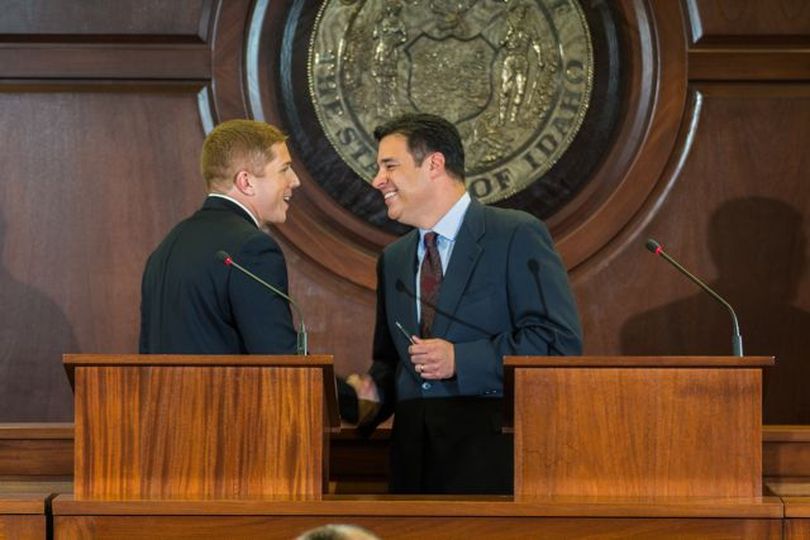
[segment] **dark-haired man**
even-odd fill
[[[378,260],[377,314],[372,365],[367,375],[352,375],[346,380],[355,389],[362,404],[379,403],[360,422],[370,428],[394,413],[391,459],[391,491],[399,493],[511,493],[513,478],[512,440],[502,433],[503,355],[565,355],[581,353],[581,327],[566,272],[544,224],[525,212],[487,207],[472,199],[465,189],[464,151],[457,129],[443,118],[426,114],[407,114],[377,128],[379,172],[372,182],[384,198],[389,217],[416,228],[386,248]],[[409,335],[396,328],[400,323]]]
[[[141,309],[140,352],[146,354],[291,354],[296,352],[296,336],[287,302],[244,275],[223,265],[216,255],[221,249],[230,254],[242,265],[283,292],[287,292],[287,273],[283,253],[268,233],[271,224],[284,222],[292,193],[300,184],[292,165],[284,134],[274,126],[258,121],[237,119],[223,122],[207,136],[202,149],[201,168],[209,194],[201,209],[173,229],[150,256],[143,274]]]

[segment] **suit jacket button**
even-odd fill
[[[431,384],[428,382],[423,382],[421,386],[423,390],[428,390],[431,388]]]

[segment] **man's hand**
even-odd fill
[[[409,348],[410,360],[414,365],[417,372],[425,379],[434,380],[447,379],[455,376],[454,344],[442,339],[423,339],[413,336],[413,343]]]
[[[380,407],[380,401],[378,389],[373,379],[367,374],[360,375],[356,374],[351,374],[346,379],[346,383],[353,387],[357,394],[358,402],[358,424],[361,425],[371,421],[376,415]]]

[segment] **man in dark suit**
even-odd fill
[[[511,439],[502,433],[503,355],[565,355],[581,353],[581,327],[565,270],[544,224],[525,212],[487,207],[470,198],[464,184],[464,152],[457,129],[444,119],[425,113],[402,116],[376,129],[379,171],[372,184],[384,197],[389,217],[416,228],[386,248],[378,260],[377,314],[372,365],[368,375],[351,375],[347,380],[360,398],[361,425],[373,427],[393,413],[390,491],[400,493],[510,493],[513,488],[513,449]]]
[[[268,234],[270,224],[284,222],[292,193],[300,184],[292,166],[284,135],[276,128],[262,122],[232,119],[217,126],[207,137],[202,148],[201,168],[208,190],[208,196],[201,209],[173,229],[147,260],[142,282],[140,352],[146,354],[246,354],[250,353],[287,354],[296,352],[296,338],[288,303],[245,275],[224,265],[217,257],[217,251],[224,250],[243,266],[286,294],[287,276],[284,257],[278,245]]]

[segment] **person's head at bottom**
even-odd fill
[[[329,524],[306,531],[296,538],[296,540],[380,540],[378,536],[363,528],[358,526],[345,524]]]

